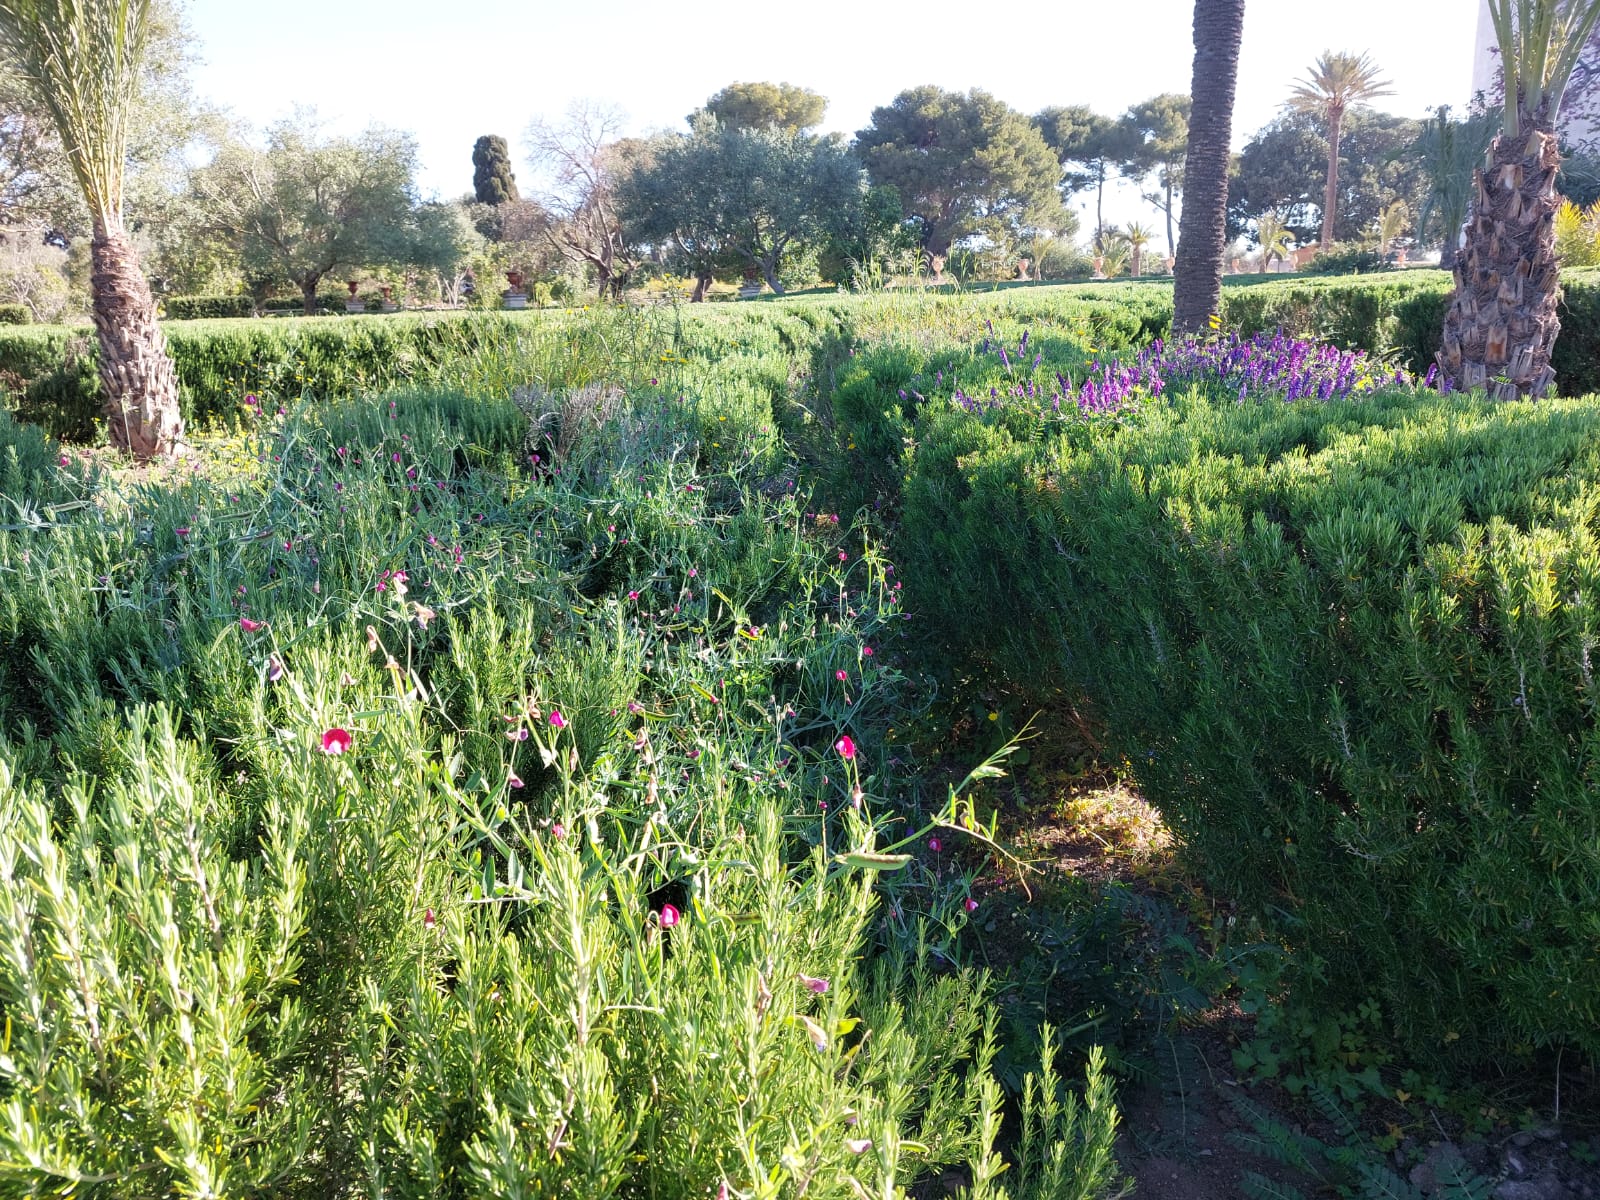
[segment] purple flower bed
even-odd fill
[[[1075,381],[1070,372],[1057,372],[1042,386],[1030,378],[1019,378],[1013,361],[1026,361],[1028,336],[1026,332],[1014,358],[1003,345],[994,349],[1011,382],[990,388],[987,396],[970,396],[958,387],[952,399],[968,412],[990,411],[1017,400],[1047,403],[1052,412],[1109,413],[1188,388],[1198,388],[1214,396],[1246,401],[1342,400],[1381,388],[1432,387],[1434,371],[1421,381],[1409,372],[1390,368],[1361,352],[1284,336],[1281,332],[1242,339],[1237,335],[1203,340],[1191,336],[1173,344],[1155,340],[1129,363],[1117,358],[1103,363],[1090,362],[1082,378]],[[1035,371],[1040,366],[1042,354],[1032,360]]]

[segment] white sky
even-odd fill
[[[831,100],[824,128],[855,132],[902,88],[931,82],[950,89],[985,88],[1026,113],[1057,104],[1085,103],[1112,115],[1157,92],[1189,90],[1193,0],[1012,0],[995,6],[934,0],[817,0],[780,4],[765,0],[561,0],[270,0],[187,0],[203,63],[195,74],[196,91],[256,127],[288,114],[296,102],[313,104],[331,132],[354,132],[374,122],[409,131],[420,140],[424,192],[448,199],[471,190],[471,145],[481,133],[506,136],[524,182],[522,134],[534,116],[557,119],[575,97],[611,102],[628,113],[635,133],[672,125],[734,79],[786,81],[816,89]],[[1440,104],[1469,100],[1479,0],[1247,0],[1234,146],[1273,117],[1292,83],[1322,49],[1370,51],[1396,87],[1387,110],[1419,117]],[[1108,202],[1107,220],[1154,219],[1131,191]]]

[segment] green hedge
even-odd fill
[[[573,314],[407,314],[355,321],[171,321],[165,326],[178,368],[185,416],[192,423],[229,419],[250,392],[280,400],[307,395],[322,399],[403,383],[436,383],[495,342],[516,342],[537,329],[563,329]],[[795,356],[822,325],[840,330],[841,345],[855,328],[873,328],[912,343],[971,334],[983,312],[1035,327],[1081,329],[1102,352],[1165,337],[1171,322],[1171,285],[1156,283],[1021,287],[977,295],[813,296],[759,304],[705,306],[672,314],[675,344],[693,348],[699,329],[712,330],[725,321],[745,339],[771,337],[774,347]],[[1433,359],[1448,298],[1448,277],[1439,271],[1410,271],[1349,278],[1232,280],[1224,290],[1223,325],[1246,335],[1275,328],[1385,355],[1421,373]],[[86,328],[42,327],[0,329],[0,383],[12,394],[7,406],[62,438],[90,440],[100,409],[93,337]],[[1600,392],[1600,271],[1564,272],[1563,329],[1554,360],[1564,394]],[[243,310],[245,297],[174,297],[168,309]]]
[[[9,304],[0,304],[0,325],[32,325],[32,312],[26,305],[15,303]]]
[[[186,421],[196,426],[235,419],[247,394],[279,400],[309,396],[325,400],[408,383],[431,383],[466,369],[491,346],[512,346],[540,334],[537,315],[528,320],[497,316],[453,317],[386,316],[347,321],[295,321],[287,320],[166,322],[164,327],[179,375],[181,404]],[[44,426],[54,436],[76,441],[92,440],[101,405],[94,337],[91,329],[40,326],[0,332],[0,379],[13,380],[11,406],[19,416]]]
[[[911,599],[933,635],[1058,704],[1061,688],[1088,700],[1145,794],[1171,822],[1211,885],[1289,931],[1300,994],[1327,1014],[1375,1001],[1413,1057],[1486,1063],[1534,1045],[1562,1044],[1600,1054],[1600,722],[1592,649],[1600,640],[1600,399],[1504,405],[1433,395],[1394,394],[1342,405],[1212,405],[1196,400],[1152,407],[1137,419],[1068,423],[1048,441],[1007,410],[979,417],[935,405],[915,427],[897,545]]]
[[[188,295],[169,297],[162,303],[168,319],[179,320],[235,318],[246,318],[254,316],[255,311],[252,299],[244,295]]]
[[[1278,328],[1299,337],[1319,338],[1379,355],[1393,355],[1398,363],[1421,375],[1434,363],[1452,286],[1447,272],[1410,270],[1373,275],[1231,283],[1225,289],[1222,315],[1225,326],[1247,335]],[[1562,329],[1553,358],[1561,395],[1582,396],[1600,392],[1600,270],[1574,269],[1562,272]]]

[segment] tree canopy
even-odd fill
[[[644,164],[649,150],[645,141],[619,136],[625,122],[621,112],[613,108],[579,102],[572,105],[559,126],[536,120],[527,130],[526,145],[535,163],[546,171],[552,181],[537,201],[548,216],[542,231],[549,244],[577,267],[593,274],[599,293],[619,295],[641,262],[622,223],[616,192],[620,181]]]
[[[827,106],[826,98],[809,89],[787,83],[751,82],[734,82],[709,99],[703,109],[691,114],[688,119],[692,126],[702,113],[712,116],[724,128],[758,131],[795,133],[815,128],[823,119]]]
[[[337,270],[410,261],[421,241],[415,185],[417,146],[409,135],[374,128],[357,137],[321,139],[311,119],[304,116],[271,127],[264,151],[236,144],[223,150],[212,164],[194,174],[194,187],[207,206],[214,230],[236,247],[248,278],[261,282],[289,282],[300,288],[310,312],[319,282]]]
[[[1127,123],[1102,115],[1083,105],[1046,108],[1032,119],[1059,162],[1059,189],[1066,197],[1092,188],[1096,195],[1096,217],[1095,234],[1098,239],[1104,229],[1103,198],[1105,185],[1118,166],[1133,154],[1136,138]]]
[[[786,255],[802,247],[819,248],[836,232],[849,227],[862,198],[861,166],[839,141],[800,133],[724,127],[708,116],[700,117],[689,135],[667,135],[652,144],[648,163],[624,177],[618,194],[632,237],[667,250],[670,257],[697,280],[699,297],[715,271],[736,264],[758,273],[776,293],[785,290],[778,270]]]
[[[1181,193],[1184,163],[1187,150],[1191,102],[1187,94],[1165,93],[1131,107],[1121,122],[1126,143],[1119,169],[1128,178],[1144,184],[1153,176],[1157,190],[1142,197],[1164,214],[1169,255],[1175,253],[1176,240],[1174,231],[1176,196]]]
[[[1237,236],[1261,213],[1271,208],[1283,212],[1286,224],[1302,243],[1318,240],[1322,221],[1329,148],[1321,118],[1312,114],[1288,113],[1261,129],[1241,151],[1230,179],[1229,202],[1230,236]],[[1340,147],[1335,241],[1355,240],[1374,229],[1382,209],[1395,199],[1403,200],[1414,212],[1424,207],[1428,186],[1424,164],[1409,150],[1422,131],[1422,122],[1366,109],[1354,109],[1344,118]]]
[[[1031,228],[1058,228],[1068,220],[1057,190],[1061,164],[1037,127],[1027,117],[978,88],[963,94],[928,85],[902,91],[891,104],[873,110],[871,124],[857,134],[856,146],[875,185],[895,186],[907,214],[919,223],[926,253],[944,255],[955,241],[977,234],[1019,239]]]

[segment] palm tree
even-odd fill
[[[1109,279],[1116,278],[1129,266],[1132,246],[1123,230],[1108,226],[1094,244],[1101,261],[1101,269],[1104,276]]]
[[[1285,261],[1291,251],[1292,232],[1285,222],[1284,214],[1273,208],[1256,219],[1256,236],[1260,250],[1259,273],[1266,273],[1273,258]]]
[[[1419,239],[1426,237],[1436,219],[1442,246],[1440,268],[1453,270],[1463,228],[1467,219],[1475,171],[1489,147],[1497,122],[1496,114],[1489,112],[1473,113],[1463,120],[1453,120],[1448,106],[1439,107],[1435,116],[1425,120],[1417,140],[1401,154],[1420,163],[1428,188],[1415,228]]]
[[[139,86],[141,63],[151,24],[152,0],[0,0],[0,48],[52,118],[90,212],[93,228],[91,245],[93,314],[99,343],[99,367],[112,443],[142,459],[171,456],[180,449],[183,430],[175,369],[157,320],[154,301],[123,222],[123,187],[129,120]]]
[[[1365,54],[1358,57],[1347,53],[1323,52],[1305,79],[1296,86],[1286,104],[1292,111],[1317,116],[1326,123],[1328,144],[1328,165],[1324,196],[1321,243],[1324,248],[1333,245],[1338,196],[1339,155],[1343,122],[1347,110],[1371,99],[1391,94],[1388,82],[1378,79],[1378,69]]]
[[[1193,27],[1195,50],[1191,93],[1192,105],[1184,173],[1185,189],[1175,267],[1173,333],[1203,333],[1220,307],[1222,269],[1226,242],[1226,208],[1232,120],[1246,0],[1195,0]]]
[[[1377,228],[1380,254],[1386,259],[1394,242],[1406,232],[1410,224],[1410,210],[1404,201],[1396,199],[1381,210]]]
[[[1131,274],[1136,277],[1142,274],[1143,252],[1155,236],[1154,231],[1138,222],[1131,222],[1122,233],[1129,251],[1131,262]]]
[[[1559,262],[1555,247],[1556,177],[1562,162],[1555,127],[1566,85],[1600,17],[1600,0],[1488,0],[1505,76],[1502,126],[1475,181],[1474,209],[1455,269],[1455,291],[1446,317],[1438,362],[1446,386],[1466,390],[1485,386],[1498,399],[1543,396],[1555,382],[1550,357],[1560,327],[1557,309]]]

